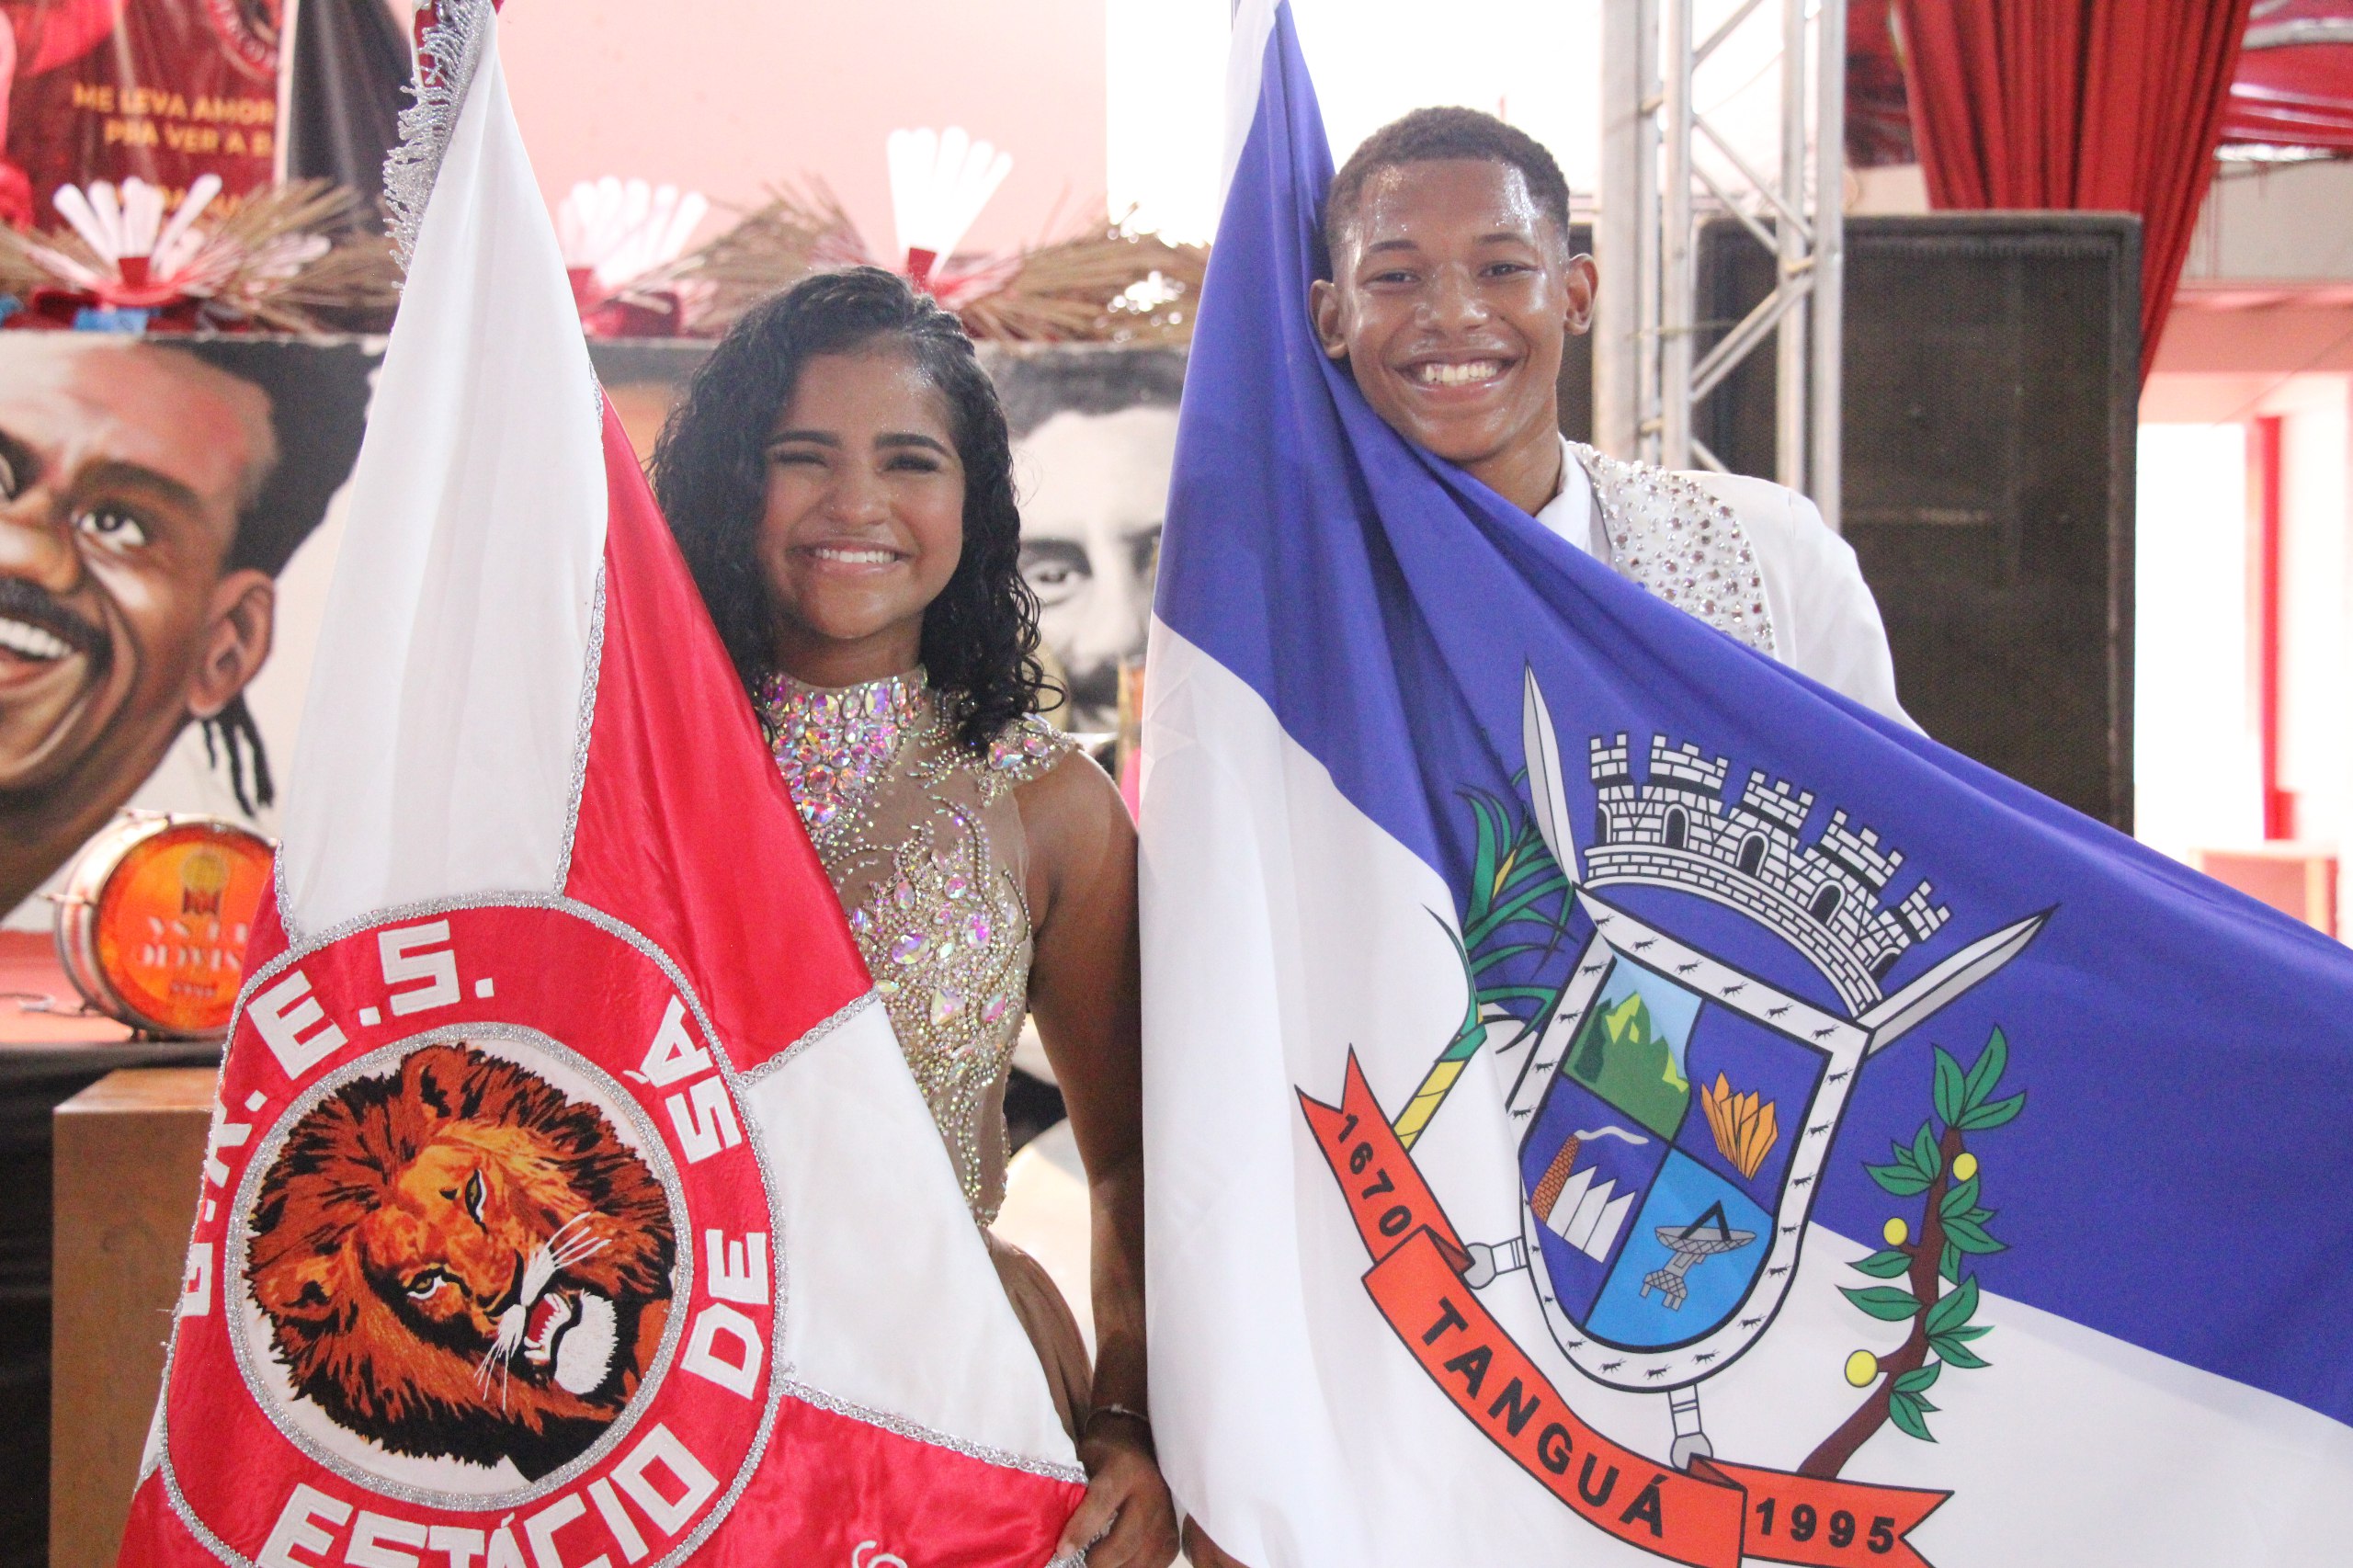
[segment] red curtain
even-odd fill
[[[2253,0],[1897,0],[1914,129],[1932,203],[1939,209],[2059,209],[2132,211],[2143,218],[2143,364],[2152,363],[2211,170],[2212,155]]]

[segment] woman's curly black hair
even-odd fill
[[[1006,422],[995,389],[959,319],[891,272],[864,267],[813,276],[747,312],[695,371],[658,439],[651,469],[654,492],[746,690],[756,705],[761,687],[773,673],[776,609],[756,560],[755,539],[766,505],[768,439],[811,358],[890,347],[905,352],[947,402],[965,484],[961,558],[949,580],[924,614],[919,655],[961,744],[983,753],[1006,727],[1038,707],[1050,685],[1037,658],[1039,605],[1018,570],[1019,526]]]

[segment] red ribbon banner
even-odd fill
[[[1469,1257],[1419,1170],[1396,1137],[1351,1051],[1338,1108],[1300,1095],[1303,1114],[1339,1185],[1374,1265],[1363,1278],[1376,1307],[1436,1384],[1492,1442],[1582,1518],[1627,1543],[1695,1568],[1736,1568],[1744,1557],[1823,1568],[1930,1568],[1905,1536],[1950,1494],[1813,1478],[1699,1459],[1687,1471],[1672,1471],[1619,1444],[1586,1425],[1460,1278]]]

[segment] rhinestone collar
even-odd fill
[[[761,706],[774,733],[773,755],[806,826],[814,835],[834,828],[851,812],[907,738],[926,731],[936,719],[925,671],[919,666],[905,674],[839,688],[815,687],[779,672],[767,677],[761,689]]]
[[[1644,464],[1619,461],[1580,443],[1568,444],[1587,475],[1608,535],[1615,568],[1662,598],[1770,657],[1775,653],[1775,632],[1754,547],[1736,513],[1687,476]]]

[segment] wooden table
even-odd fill
[[[79,1000],[56,960],[51,938],[40,932],[0,932],[0,1568],[45,1568],[49,1562],[52,1264],[57,1251],[52,1224],[54,1109],[118,1069],[162,1065],[199,1066],[208,1090],[219,1047],[204,1043],[138,1040],[119,1022],[78,1014]],[[179,1176],[180,1203],[193,1204],[196,1177]],[[185,1213],[176,1223],[175,1253],[183,1248],[189,1220]]]
[[[178,1294],[199,1188],[216,1073],[207,1066],[116,1070],[55,1109],[54,1345],[48,1556],[51,1568],[113,1568],[161,1376],[172,1308]]]

